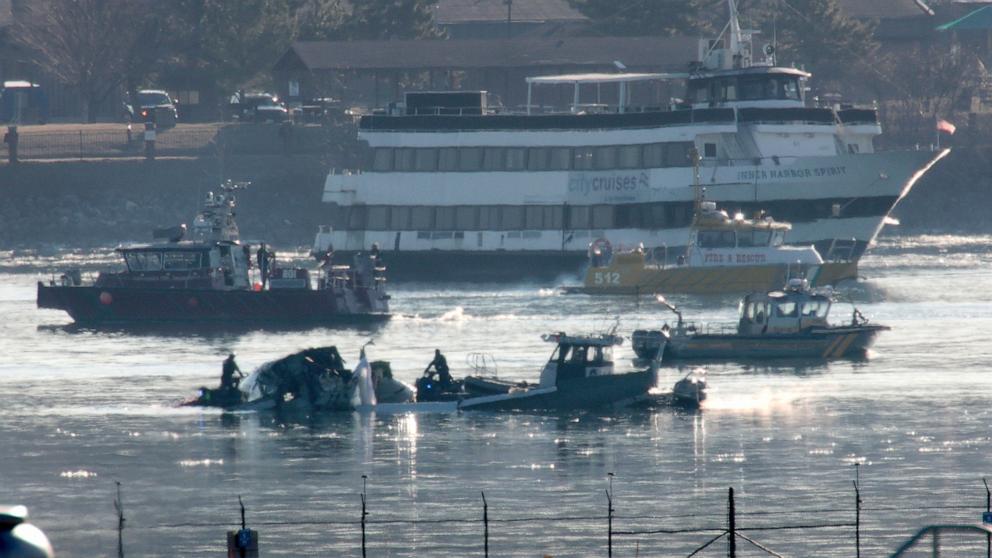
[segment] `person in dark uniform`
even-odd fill
[[[373,259],[373,263],[375,267],[381,267],[381,257],[379,245],[378,243],[373,243],[371,247],[370,254]]]
[[[222,368],[221,383],[220,387],[222,390],[237,389],[240,379],[244,377],[244,375],[235,361],[235,355],[231,353],[224,362]],[[239,378],[234,378],[236,373]]]
[[[451,375],[445,358],[441,353],[439,349],[436,349],[434,358],[425,370],[425,375],[431,376],[436,372],[442,390],[447,390],[451,388],[453,383],[453,379]],[[434,369],[432,373],[431,368]]]
[[[269,266],[269,254],[264,243],[261,243],[256,254],[256,258],[261,277],[262,286],[263,290],[267,285]]]

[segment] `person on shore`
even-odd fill
[[[222,373],[220,383],[220,390],[236,390],[240,382],[244,375],[235,361],[235,354],[231,353],[224,362],[222,366]],[[234,377],[237,373],[237,378]]]

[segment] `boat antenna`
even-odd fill
[[[675,306],[669,302],[667,300],[663,295],[659,294],[656,296],[656,300],[677,315],[677,327],[681,329],[683,322],[683,317],[681,311]]]

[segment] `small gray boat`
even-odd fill
[[[805,279],[791,279],[785,289],[765,293],[749,295],[742,300],[739,321],[731,327],[700,327],[684,321],[679,310],[659,296],[659,300],[678,316],[674,328],[665,323],[661,330],[637,330],[632,336],[635,352],[642,358],[656,358],[660,346],[664,361],[687,359],[714,360],[789,358],[836,359],[864,356],[881,332],[889,330],[888,326],[872,324],[855,308],[850,322],[839,325],[831,325],[827,319],[833,302],[831,289],[811,289]]]

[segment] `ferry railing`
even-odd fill
[[[930,557],[937,558],[941,557],[941,539],[944,534],[978,534],[986,538],[992,535],[992,525],[984,524],[980,525],[956,524],[948,524],[942,525],[938,524],[925,527],[921,529],[911,538],[892,554],[890,558],[899,558],[905,555],[919,543],[929,537],[930,541]]]

